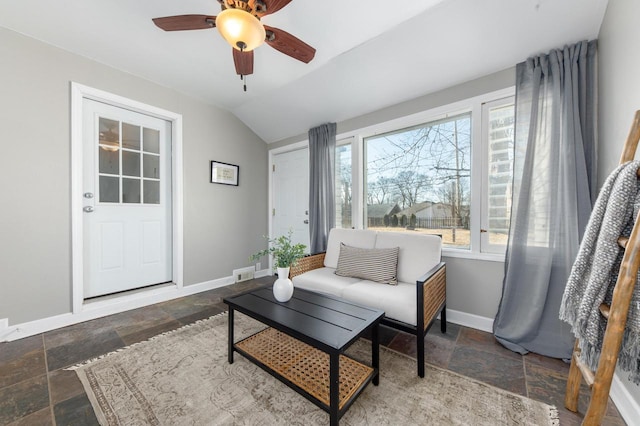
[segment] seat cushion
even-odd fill
[[[415,283],[411,284],[407,283],[399,282],[397,286],[382,285],[378,283],[370,281],[359,281],[344,288],[342,297],[352,302],[386,311],[384,316],[413,325],[417,325],[417,307],[416,300],[417,292]]]
[[[350,285],[361,280],[356,278],[343,277],[335,275],[335,269],[333,268],[324,267],[309,271],[297,276],[292,279],[295,288],[300,288],[321,293],[338,296],[342,296],[343,290]]]
[[[398,280],[402,282],[413,283],[441,261],[441,237],[434,235],[429,235],[407,232],[403,233],[391,232],[379,232],[376,239],[375,248],[388,248],[399,247],[398,264]]]
[[[337,268],[337,265],[340,252],[340,244],[343,243],[352,247],[367,248],[374,248],[376,237],[376,232],[368,230],[358,230],[350,229],[334,228],[330,230],[327,244],[327,248],[324,263],[325,267]]]
[[[336,271],[336,275],[363,279],[385,284],[397,285],[397,279],[398,247],[379,249],[375,248],[371,249],[352,247],[341,243],[340,254]]]

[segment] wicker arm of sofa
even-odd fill
[[[302,258],[297,261],[296,265],[291,267],[289,277],[290,279],[296,276],[309,271],[323,267],[324,265],[325,252],[316,254],[308,255]]]
[[[440,327],[442,333],[446,333],[446,264],[441,262],[417,280],[417,324],[416,331],[417,343],[418,373],[419,377],[424,377],[424,337],[435,320],[439,312],[440,314]]]
[[[417,280],[418,301],[422,301],[422,307],[418,306],[418,311],[422,310],[422,325],[421,329],[425,331],[430,324],[437,316],[446,302],[446,263],[440,262],[428,272]],[[420,323],[420,318],[418,318],[418,323]],[[417,315],[420,317],[420,311]],[[441,324],[445,324],[444,320]]]

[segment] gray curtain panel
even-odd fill
[[[529,351],[556,358],[570,358],[574,339],[569,326],[559,320],[559,310],[566,283],[595,200],[597,132],[596,118],[597,86],[597,41],[585,41],[528,60],[516,66],[516,113],[514,173],[512,210],[501,303],[494,324],[494,334],[498,341],[507,348],[523,354]]]
[[[329,230],[335,226],[335,165],[336,123],[327,123],[309,130],[309,152],[310,170],[309,183],[310,187],[309,196],[310,253],[318,253],[326,251]]]

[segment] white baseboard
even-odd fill
[[[5,334],[8,334],[8,330],[7,330],[9,326],[8,323],[8,318],[3,318],[1,319],[0,320],[0,341],[3,341],[3,336],[5,336]]]
[[[170,285],[163,287],[123,296],[110,298],[105,300],[90,301],[84,304],[81,312],[75,313],[66,313],[46,318],[11,326],[4,329],[0,328],[0,342],[16,340],[67,326],[142,307],[226,286],[234,283],[234,277],[231,276],[179,288],[175,285]]]
[[[610,391],[610,396],[623,419],[629,425],[635,424],[638,420],[638,413],[640,413],[640,401],[636,401],[634,398],[625,386],[617,371],[613,378],[613,379]]]
[[[464,326],[491,333],[493,332],[493,325],[494,319],[480,316],[459,311],[448,309],[446,311],[447,321],[452,323]]]
[[[232,276],[177,288],[173,285],[108,300],[103,300],[86,303],[80,313],[68,313],[16,325],[2,329],[2,320],[0,320],[0,341],[11,341],[90,320],[170,300],[195,294],[233,284],[235,280]],[[488,332],[492,332],[493,319],[454,310],[447,309],[447,320],[452,323]],[[256,278],[271,276],[273,272],[269,269],[263,269],[255,273]]]
[[[259,278],[273,275],[271,270],[269,269],[263,269],[255,272],[255,278]]]

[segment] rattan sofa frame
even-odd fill
[[[417,364],[418,377],[424,378],[425,373],[425,361],[424,338],[440,313],[441,332],[446,334],[446,262],[440,262],[416,281],[417,326],[385,317],[381,320],[381,324],[416,336]],[[309,255],[299,260],[297,264],[290,269],[290,278],[318,268],[324,267],[325,252],[317,254]]]

